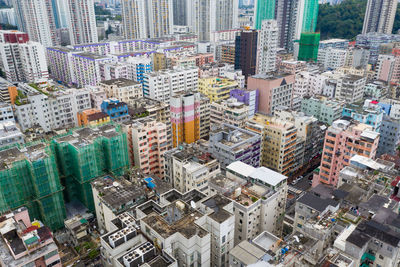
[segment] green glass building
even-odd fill
[[[255,3],[255,9],[254,13],[255,15],[254,24],[254,28],[258,30],[260,30],[261,29],[262,21],[266,19],[275,19],[275,8],[276,0],[256,0]]]

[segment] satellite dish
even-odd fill
[[[190,203],[192,208],[195,209],[196,209],[196,203],[192,200]]]

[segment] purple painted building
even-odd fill
[[[239,101],[245,103],[248,107],[249,105],[249,117],[255,116],[253,115],[258,112],[259,97],[259,93],[258,89],[249,90],[247,89],[234,89],[230,91],[230,97],[236,98]]]

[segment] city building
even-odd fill
[[[25,32],[29,35],[30,40],[41,43],[44,47],[48,47],[55,46],[59,45],[59,41],[57,38],[55,21],[52,0],[13,0],[13,7],[16,13],[18,27],[20,31]]]
[[[81,215],[77,215],[73,217],[64,221],[65,230],[66,229],[70,239],[75,246],[77,246],[81,243],[85,242],[86,240],[90,240],[89,234],[90,230],[89,227],[89,223],[87,219]]]
[[[11,83],[7,80],[3,78],[0,78],[0,102],[2,102],[10,104],[14,104],[18,93],[17,91],[17,87],[13,84]]]
[[[84,1],[80,0],[67,0],[68,10],[67,22],[69,30],[70,36],[70,42],[72,45],[92,43],[97,43],[98,39],[96,23],[96,16],[94,6],[94,0],[88,0]]]
[[[201,143],[209,153],[215,157],[220,162],[221,169],[225,170],[228,165],[236,161],[240,161],[254,167],[260,167],[261,137],[259,134],[228,124],[224,123],[215,125],[211,128],[210,135],[208,142]]]
[[[349,104],[344,106],[342,113],[343,118],[348,117],[346,118],[351,118],[364,124],[371,126],[374,131],[380,132],[380,126],[381,128],[384,112],[381,107],[376,101],[366,100],[364,105],[360,104]]]
[[[89,128],[79,128],[71,130],[62,136],[56,137],[50,142],[56,152],[58,172],[55,173],[61,177],[63,181],[65,201],[69,202],[73,200],[81,202],[90,212],[95,212],[96,207],[93,198],[91,182],[97,178],[111,173],[116,176],[124,174],[129,166],[128,144],[126,134],[122,132],[121,127],[107,124]],[[132,201],[131,197],[128,201]]]
[[[107,95],[105,91],[104,91],[98,86],[86,86],[85,88],[89,91],[91,104],[91,107],[99,110],[101,109],[101,105],[104,100],[107,99]]]
[[[29,37],[26,33],[15,31],[6,31],[2,30],[0,33],[0,55],[1,61],[0,65],[2,70],[5,74],[7,80],[11,82],[35,82],[40,79],[45,79],[49,78],[48,68],[45,56],[45,50],[43,45],[38,42],[29,41]]]
[[[124,102],[123,102],[118,99],[114,98],[110,98],[103,101],[101,105],[101,111],[105,113],[109,116],[111,121],[121,122],[126,121],[130,119],[130,116],[128,110],[128,105]]]
[[[249,117],[249,110],[248,106],[234,98],[230,98],[226,100],[217,101],[213,102],[210,107],[210,121],[212,125],[217,124],[224,123],[229,124],[236,127],[244,127],[246,122]]]
[[[392,55],[381,54],[378,57],[376,65],[376,73],[374,78],[377,80],[386,82],[387,83],[391,81],[394,67],[396,62],[394,56]]]
[[[298,156],[297,150],[298,136],[297,129],[293,123],[276,117],[261,114],[257,113],[254,117],[250,119],[247,123],[246,129],[257,133],[262,136],[261,151],[262,151],[261,158],[261,165],[272,169],[284,175],[288,175],[295,172],[298,166],[297,164]]]
[[[368,0],[364,18],[362,34],[365,34],[371,32],[383,33],[388,34],[392,34],[392,31],[396,13],[397,5],[397,1],[389,0],[380,0],[376,1]]]
[[[235,64],[235,45],[233,44],[227,44],[225,45],[221,45],[221,58],[220,62],[225,63],[231,64]]]
[[[230,96],[230,92],[232,89],[236,89],[238,87],[238,83],[235,81],[227,78],[219,77],[212,77],[208,78],[205,78],[199,79],[198,84],[198,91],[200,92],[209,98],[211,103],[215,101],[224,100],[229,98]]]
[[[397,151],[398,151],[398,147],[400,144],[400,121],[399,119],[395,119],[389,116],[385,115],[384,114],[382,121],[382,122],[379,133],[380,133],[380,137],[377,154],[379,156],[385,154],[396,155]]]
[[[211,41],[216,33],[217,34],[221,31],[228,31],[238,28],[238,0],[223,0],[219,1],[207,0],[196,0],[194,2],[189,0],[188,5],[189,10],[187,11],[188,15],[188,26],[191,27],[193,33],[197,35],[200,41]]]
[[[3,214],[14,209],[25,206],[29,210],[31,218],[37,218],[44,222],[47,226],[53,229],[58,229],[63,227],[66,214],[62,187],[59,174],[55,160],[56,156],[49,145],[40,142],[34,145],[21,146],[21,148],[15,147],[5,149],[0,151],[0,161],[1,193],[4,197],[0,202],[0,212]],[[1,259],[5,259],[3,254]]]
[[[388,34],[373,32],[368,32],[370,33],[361,34],[357,35],[356,40],[356,45],[362,47],[367,47],[369,51],[370,54],[368,62],[370,64],[376,64],[378,57],[380,53],[380,49],[381,45],[388,44],[394,42],[399,42],[400,40],[400,36],[395,34]]]
[[[91,108],[77,113],[78,119],[78,126],[94,126],[110,122],[110,116],[107,114],[95,108]]]
[[[178,263],[177,266],[188,266],[192,265],[210,266],[211,259],[211,255],[216,256],[212,260],[213,262],[219,258],[221,248],[227,241],[231,241],[230,236],[226,236],[225,232],[217,231],[223,227],[232,226],[232,219],[230,219],[224,224],[228,218],[234,218],[230,214],[224,207],[223,202],[220,206],[214,207],[212,203],[205,202],[204,205],[209,205],[210,214],[211,219],[215,222],[216,230],[209,226],[212,222],[200,211],[192,207],[190,203],[196,205],[200,205],[199,201],[203,199],[205,195],[198,191],[194,190],[185,194],[173,190],[166,193],[162,196],[164,200],[159,204],[153,201],[148,202],[143,204],[136,209],[137,216],[140,220],[140,231],[151,240],[155,240],[155,246],[171,252]],[[212,241],[211,234],[216,240],[220,239],[220,242]],[[217,221],[216,216],[221,216],[223,219]],[[222,240],[224,235],[226,240]],[[232,233],[234,229],[230,229]],[[152,211],[148,212],[149,208]],[[213,243],[213,248],[210,247]],[[227,254],[223,253],[224,257]],[[219,250],[218,254],[215,253]]]
[[[318,119],[312,116],[308,116],[301,112],[294,111],[285,107],[279,107],[274,111],[274,116],[286,121],[290,122],[294,124],[297,130],[298,148],[295,149],[298,151],[297,161],[296,164],[299,168],[311,162],[314,157],[316,157],[321,150],[323,145],[324,131],[322,130]]]
[[[279,34],[280,34],[279,41],[279,47],[284,48],[290,52],[294,50],[294,40],[300,40],[301,36],[301,33],[307,32],[310,33],[314,33],[316,29],[317,20],[318,14],[318,1],[315,0],[311,1],[297,1],[293,2],[288,0],[277,0],[275,6],[275,18],[278,22]]]
[[[36,266],[40,264],[48,266],[62,267],[61,259],[51,231],[48,227],[38,220],[31,221],[29,211],[24,206],[18,209],[3,215],[4,220],[2,222],[0,227],[1,235],[0,252],[1,256],[0,260],[0,264],[4,266]]]
[[[262,29],[262,24],[264,20],[271,20],[275,18],[276,1],[267,1],[255,0],[254,7],[254,28],[260,30]]]
[[[235,221],[235,245],[244,240],[248,240],[254,238],[264,231],[268,231],[280,236],[283,228],[283,219],[285,210],[288,188],[287,181],[287,177],[268,168],[264,167],[255,168],[242,162],[236,161],[227,166],[226,175],[232,181],[228,183],[222,179],[223,185],[214,182],[218,181],[218,177],[211,179],[211,188],[221,192],[228,191],[228,194],[234,203]],[[214,187],[215,183],[219,187]]]
[[[259,91],[256,89],[251,90],[247,89],[234,89],[230,91],[230,96],[231,98],[235,98],[240,102],[245,103],[248,107],[248,113],[249,117],[251,117],[256,113],[258,112],[259,100]]]
[[[236,37],[235,44],[235,69],[241,69],[243,74],[246,78],[246,79],[250,76],[256,74],[257,60],[258,31],[254,30],[244,30]]]
[[[258,37],[257,52],[257,63],[256,72],[257,74],[262,73],[266,73],[271,72],[276,70],[276,61],[278,45],[278,28],[276,20],[263,20],[262,23],[261,30]]]
[[[190,68],[171,70],[167,70],[156,72],[148,73],[144,75],[143,88],[144,96],[157,100],[162,101],[169,104],[171,98],[175,93],[182,92],[197,91],[199,83],[198,76],[198,67],[190,67]]]
[[[157,251],[155,246],[152,245],[151,240],[146,238],[143,234],[138,233],[134,228],[139,228],[140,226],[135,223],[135,219],[128,211],[119,215],[110,223],[112,230],[100,237],[101,247],[101,262],[102,266],[109,267],[115,266],[122,267],[129,265],[134,261],[139,264],[159,265],[171,267],[178,267],[177,260],[164,250],[160,251]],[[118,239],[119,235],[123,238]]]
[[[173,11],[172,0],[152,0],[148,1],[142,0],[122,0],[122,11],[123,25],[125,37],[127,39],[151,38],[162,37],[166,35],[172,34],[173,19]]]
[[[71,83],[79,88],[87,86],[96,86],[102,80],[101,75],[101,65],[110,62],[114,59],[108,56],[103,56],[90,53],[72,53],[71,62],[67,65],[62,66],[62,68],[67,68],[68,72],[68,67],[72,67],[72,72],[65,77],[72,77]]]
[[[171,107],[172,138],[173,146],[176,147],[183,143],[190,144],[200,139],[200,97],[201,97],[200,93],[190,92],[180,92],[182,93],[177,93],[171,97],[170,103]]]
[[[101,81],[99,85],[102,90],[106,92],[107,98],[115,98],[119,100],[128,104],[134,99],[143,97],[143,89],[141,84],[135,81],[122,78],[117,79]]]
[[[317,62],[323,64],[325,70],[334,70],[340,67],[341,67],[345,66],[346,62],[347,54],[347,50],[345,49],[340,49],[328,47],[323,49],[321,49],[321,45],[318,51],[318,57]]]
[[[15,122],[14,118],[13,109],[11,105],[7,103],[3,102],[0,102],[0,123],[6,122],[9,121]]]
[[[108,231],[112,230],[112,221],[131,208],[138,206],[146,201],[146,196],[140,187],[125,179],[118,179],[109,175],[105,175],[93,180],[91,183],[91,190],[94,196],[92,196],[96,213],[97,222],[100,229]]]
[[[85,89],[67,89],[50,81],[43,83],[19,84],[19,95],[15,102],[15,115],[22,130],[24,131],[37,125],[41,127],[45,132],[66,127],[73,127],[78,125],[78,121],[77,114],[82,111],[91,108],[90,93]]]
[[[342,49],[347,49],[349,45],[349,40],[345,39],[328,39],[326,40],[321,40],[319,43],[319,53],[325,49],[327,48]]]
[[[124,132],[126,132],[128,140],[128,147],[131,163],[131,165],[137,167],[145,174],[153,174],[164,178],[164,154],[169,148],[169,140],[167,140],[168,133],[167,124],[155,120],[151,118],[146,117],[132,121],[125,122],[122,127]]]
[[[24,136],[13,121],[7,121],[5,122],[0,122],[0,148],[8,147],[17,144],[23,144],[24,142]]]
[[[204,194],[209,194],[209,188],[208,184],[210,178],[215,176],[221,172],[219,162],[210,153],[202,151],[197,144],[183,144],[180,146],[168,151],[164,154],[165,166],[165,172],[164,179],[168,182],[177,190],[184,192],[188,192],[193,189],[198,190]]]
[[[366,77],[359,76],[355,75],[346,75],[340,79],[338,84],[336,87],[335,97],[336,99],[345,101],[347,103],[356,103],[362,101],[363,97],[364,97],[364,93],[366,81]]]
[[[321,165],[317,173],[314,173],[313,186],[315,186],[320,183],[329,184],[335,186],[338,184],[339,173],[344,167],[349,165],[350,158],[351,158],[355,155],[359,155],[374,159],[376,154],[380,136],[378,132],[373,131],[371,126],[357,122],[353,122],[346,120],[337,120],[328,128],[326,132],[322,157]]]
[[[313,116],[321,122],[331,125],[335,121],[341,118],[342,111],[344,106],[343,102],[339,102],[322,96],[317,96],[313,97],[304,97],[301,101],[301,111],[305,113],[306,115]]]
[[[386,96],[389,90],[387,89],[389,89],[386,83],[381,80],[375,80],[375,81],[368,83],[365,85],[364,94],[366,97],[374,99],[380,99]]]
[[[298,55],[297,59],[301,61],[308,61],[317,62],[318,56],[319,43],[320,37],[320,33],[308,32],[302,32],[300,37],[299,44],[299,48]]]
[[[267,114],[272,114],[277,106],[283,106],[290,107],[292,106],[293,88],[295,81],[295,75],[282,73],[283,74],[277,74],[274,73],[270,74],[259,74],[248,78],[248,84],[247,88],[251,90],[257,89],[259,93],[259,100],[258,111]]]

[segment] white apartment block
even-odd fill
[[[23,144],[24,142],[24,133],[23,135],[16,125],[15,122],[9,121],[1,122],[0,120],[0,148],[2,148],[16,144]]]
[[[226,100],[217,101],[210,104],[210,121],[211,125],[214,124],[219,124],[224,123],[232,125],[238,127],[244,127],[249,116],[249,106],[245,105],[244,103],[240,102],[235,98],[230,98]]]
[[[177,92],[198,91],[198,69],[196,66],[195,68],[191,68],[171,70],[166,70],[158,72],[148,73],[144,75],[143,90],[145,96],[157,100],[162,101],[168,104],[170,103],[170,97]]]
[[[49,75],[47,65],[45,54],[44,46],[37,42],[32,42],[30,41],[18,43],[12,43],[4,41],[0,43],[0,65],[6,76],[7,80],[14,82],[34,82],[40,79],[48,79]],[[7,31],[3,31],[2,34],[7,33]]]
[[[336,91],[335,98],[339,100],[343,100],[347,103],[355,103],[360,101],[363,100],[366,81],[366,77],[359,76],[353,75],[346,75],[341,79],[339,80],[337,85],[336,87]]]
[[[126,40],[127,39],[151,38],[160,37],[171,34],[173,31],[173,13],[172,0],[122,0],[122,9],[123,27]]]
[[[89,91],[91,104],[91,107],[96,109],[101,110],[101,105],[104,100],[107,99],[107,95],[105,91],[99,86],[86,86],[85,88]]]
[[[329,47],[323,49],[319,49],[318,54],[318,63],[322,64],[326,70],[328,69],[333,70],[337,69],[337,68],[345,66],[346,62],[347,54],[347,50],[345,49],[337,49]]]
[[[223,0],[219,1],[209,0],[196,0],[192,1],[187,1],[188,9],[188,23],[194,33],[198,35],[200,41],[210,41],[212,33],[218,31],[222,31],[234,29],[238,27],[238,0]]]
[[[72,45],[79,44],[94,43],[98,42],[96,19],[94,7],[94,0],[66,0],[68,7],[68,23],[69,27],[70,41]]]
[[[107,62],[101,65],[101,79],[102,81],[107,80],[111,80],[115,79],[124,78],[128,79],[128,72],[129,72],[128,68],[129,68],[127,64],[122,62]]]
[[[7,103],[0,102],[0,123],[1,123],[9,121],[14,122],[14,117],[13,110],[11,105]]]
[[[278,45],[278,26],[276,20],[263,20],[261,30],[258,37],[257,54],[257,58],[256,73],[264,73],[271,72],[276,70],[276,60]]]
[[[106,92],[107,98],[116,98],[119,100],[128,104],[136,99],[143,97],[143,93],[142,84],[134,81],[123,78],[118,78],[120,79],[107,80],[100,82],[99,85],[101,89]]]
[[[209,191],[209,179],[220,173],[220,165],[217,160],[207,153],[203,152],[194,144],[189,145],[183,144],[182,146],[168,151],[164,154],[165,162],[165,174],[164,179],[170,183],[174,188],[182,192],[187,192],[193,189],[198,190],[207,195]]]
[[[72,55],[72,59],[71,64],[73,73],[72,75],[73,79],[72,84],[76,85],[79,89],[86,86],[89,85],[95,86],[102,80],[101,75],[101,68],[104,63],[112,62],[113,60],[111,57],[103,56],[87,53],[77,53]]]
[[[17,20],[20,30],[24,32],[28,33],[30,40],[41,43],[43,46],[48,47],[55,46],[59,44],[59,40],[57,39],[55,21],[54,17],[52,1],[50,0],[13,0],[13,6],[16,12]]]
[[[91,108],[90,94],[88,90],[84,89],[57,89],[56,85],[55,87],[48,86],[36,85],[37,89],[34,88],[27,84],[20,84],[19,89],[26,95],[26,99],[21,99],[19,105],[15,105],[16,110],[15,113],[17,120],[23,131],[38,125],[46,132],[68,126],[73,127],[78,125],[77,118],[77,113],[86,109]]]
[[[287,185],[287,177],[272,170],[264,167],[255,168],[239,161],[227,165],[225,180],[221,181],[219,185],[215,182],[217,178],[211,182],[211,193],[218,190],[229,194],[234,203],[235,225],[235,245],[244,240],[248,240],[254,238],[264,231],[268,231],[277,235],[281,234],[285,210],[288,186]]]

